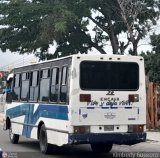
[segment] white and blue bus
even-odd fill
[[[52,152],[54,146],[62,146],[68,144],[91,144],[91,149],[95,152],[109,152],[112,148],[112,144],[123,144],[130,145],[145,141],[146,139],[146,101],[145,82],[144,61],[142,57],[132,56],[108,55],[75,55],[47,61],[31,65],[21,67],[13,69],[13,79],[9,79],[8,83],[12,91],[8,90],[7,97],[7,102],[5,110],[5,118],[4,129],[9,131],[10,140],[14,144],[19,142],[19,135],[39,140],[41,152],[45,154]]]

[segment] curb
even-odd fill
[[[160,139],[159,141],[160,136],[160,132],[156,131],[157,132],[151,131],[147,131],[147,139],[149,142],[160,143]]]

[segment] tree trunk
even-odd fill
[[[113,25],[111,19],[110,21],[110,17],[107,17],[108,25],[107,33],[108,33],[112,47],[113,51],[113,54],[118,54],[119,45],[117,36],[115,35]]]
[[[118,54],[118,49],[119,49],[117,36],[115,35],[113,30],[112,29],[111,27],[108,33],[110,40],[112,46],[113,54]]]
[[[92,47],[93,47],[98,50],[101,54],[108,54],[103,50],[105,49],[103,49],[99,46],[97,45],[99,44],[93,42],[91,43]]]
[[[109,27],[108,28],[100,25],[100,23],[98,23],[95,19],[90,16],[89,17],[91,21],[92,19],[92,23],[93,22],[100,28],[105,32],[107,33],[110,39],[113,52],[113,54],[118,54],[119,45],[118,44],[118,39],[114,32],[114,31],[111,20],[110,21],[109,16],[107,20],[108,22]],[[104,54],[103,52],[102,54]]]
[[[125,44],[124,42],[120,42],[119,48],[120,50],[120,54],[123,55],[124,55],[124,53],[126,49],[129,45],[130,44],[129,41]]]
[[[137,52],[138,45],[136,41],[134,44],[133,42],[133,55],[136,56],[138,55],[138,50]]]

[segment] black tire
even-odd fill
[[[91,148],[94,153],[107,153],[111,151],[113,144],[91,144]]]
[[[19,140],[19,135],[17,134],[12,133],[12,126],[10,126],[9,133],[10,142],[13,144],[18,144]]]
[[[47,135],[46,129],[44,124],[41,126],[39,138],[40,150],[43,154],[51,154],[53,151],[53,147],[50,143],[49,145]]]

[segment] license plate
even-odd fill
[[[108,125],[104,126],[104,131],[114,131],[114,126],[112,125]]]

